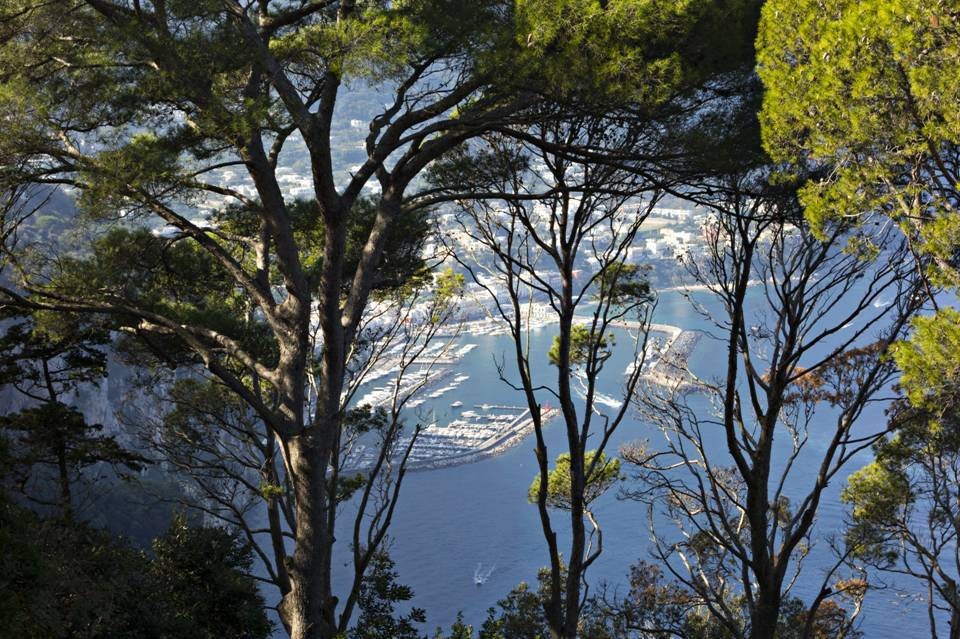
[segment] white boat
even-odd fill
[[[453,402],[452,402],[450,406],[454,408],[458,408],[463,406],[463,402],[458,400]]]
[[[474,583],[478,586],[483,585],[490,577],[496,566],[494,565],[485,570],[484,571],[482,563],[478,563],[474,573]]]

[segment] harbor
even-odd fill
[[[374,370],[367,374],[365,382],[368,387],[374,382],[389,376],[387,382],[372,388],[355,401],[356,406],[366,405],[374,409],[381,408],[390,409],[394,401],[404,401],[407,408],[416,408],[430,399],[436,399],[455,389],[468,379],[469,375],[462,374],[456,375],[456,367],[466,355],[476,348],[476,344],[467,344],[455,349],[446,344],[438,344],[421,354],[420,361],[411,364],[401,377],[400,373],[404,360],[398,356],[389,357]]]
[[[403,353],[388,351],[382,363],[368,374],[365,392],[355,401],[355,405],[389,410],[401,404],[404,411],[414,411],[421,425],[417,431],[404,434],[393,446],[398,455],[410,446],[407,468],[411,470],[423,470],[470,463],[498,454],[519,443],[534,430],[534,421],[527,407],[485,403],[465,407],[456,391],[472,377],[463,371],[463,360],[477,347],[477,343],[455,344],[444,342],[425,349],[416,362],[404,362]],[[359,441],[344,462],[345,472],[362,472],[374,464],[380,452],[379,445]],[[555,416],[556,410],[546,406],[540,411],[544,425]],[[437,419],[437,411],[446,401],[450,401],[442,411],[447,419]]]
[[[462,416],[444,425],[434,422],[416,432],[402,436],[394,447],[399,451],[404,451],[409,447],[411,438],[415,437],[406,465],[408,470],[430,470],[471,463],[500,454],[522,441],[533,432],[535,424],[528,408],[517,406],[496,406],[484,404],[462,412]],[[378,448],[359,445],[347,459],[345,472],[363,472],[374,464],[379,453]],[[558,414],[558,410],[545,405],[541,410],[541,417],[544,427]]]
[[[390,410],[401,403],[409,429],[394,445],[397,457],[410,446],[407,470],[429,470],[476,462],[499,454],[522,442],[534,429],[534,421],[527,407],[485,400],[477,402],[472,392],[477,386],[464,386],[478,370],[488,370],[489,363],[468,363],[467,358],[479,345],[465,340],[489,338],[496,323],[487,319],[463,323],[457,333],[463,337],[426,348],[417,362],[404,364],[403,352],[388,351],[382,363],[367,376],[368,381],[355,404]],[[664,324],[641,325],[637,322],[621,321],[612,326],[617,330],[634,331],[647,328],[651,334],[640,378],[641,383],[658,384],[672,390],[694,390],[697,383],[687,368],[687,363],[700,337],[700,333]],[[362,472],[374,464],[380,452],[379,443],[360,440],[344,461],[345,472]],[[601,409],[619,410],[625,397],[596,391],[593,404]],[[545,427],[558,411],[548,405],[541,407],[542,421]],[[412,424],[420,424],[411,448]],[[633,372],[636,361],[627,364],[624,376]],[[577,323],[588,322],[591,318],[577,317]],[[486,348],[480,357],[489,356]],[[550,339],[548,334],[537,339]]]

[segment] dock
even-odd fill
[[[490,409],[523,410],[519,414],[513,413],[506,415],[486,415],[483,421],[456,420],[443,427],[434,424],[422,429],[418,435],[407,463],[407,469],[411,471],[438,469],[476,462],[499,455],[522,442],[534,429],[534,422],[529,410],[514,406],[486,406]],[[350,469],[343,472],[362,472],[372,465],[376,450],[363,451],[348,463]],[[544,427],[560,412],[555,407],[542,410],[541,419]],[[409,435],[397,442],[396,450],[404,450],[411,439]]]

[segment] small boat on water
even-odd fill
[[[451,403],[450,406],[454,408],[459,408],[463,406],[463,402],[458,400]]]
[[[478,587],[484,584],[489,578],[493,572],[496,566],[494,565],[485,570],[484,571],[482,563],[478,563],[474,573],[474,582]]]

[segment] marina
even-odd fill
[[[442,425],[435,422],[421,429],[415,434],[407,434],[399,439],[394,449],[404,451],[408,448],[411,438],[415,437],[407,462],[407,470],[429,470],[470,463],[500,454],[520,442],[534,430],[534,421],[525,407],[481,405],[475,406],[476,410],[464,411],[461,418]],[[359,445],[345,463],[348,472],[362,472],[373,465],[379,452],[377,448]],[[546,426],[559,411],[545,405],[541,410],[542,422]]]
[[[397,455],[411,447],[406,467],[410,470],[427,470],[471,463],[499,454],[523,441],[534,430],[534,422],[527,407],[494,403],[464,404],[468,394],[461,391],[471,378],[463,361],[479,344],[453,341],[427,348],[422,356],[423,364],[403,365],[401,354],[387,352],[388,358],[369,379],[365,392],[354,404],[389,409],[396,405],[415,412],[416,418],[407,422],[422,424],[414,435],[412,431],[406,433],[393,445]],[[649,325],[652,336],[640,381],[666,386],[672,389],[693,390],[697,384],[687,369],[687,362],[700,337],[698,332],[663,324]],[[353,472],[362,472],[374,464],[379,452],[379,444],[360,441],[347,457],[344,467]],[[594,396],[595,405],[601,410],[620,410],[625,398],[596,392]],[[488,319],[468,323],[466,334],[477,337],[477,324],[493,330],[495,324]],[[559,412],[548,405],[541,407],[543,424],[547,424]],[[644,327],[637,323],[620,322],[615,325],[618,330],[637,330]],[[635,362],[629,362],[624,375],[632,373]],[[578,322],[590,321],[586,318],[577,318]]]
[[[422,363],[411,364],[401,377],[400,372],[403,366],[403,358],[396,357],[389,359],[367,374],[365,386],[369,387],[374,382],[389,376],[388,382],[370,389],[355,401],[356,406],[366,405],[372,408],[391,408],[395,399],[398,403],[403,402],[407,408],[416,408],[430,399],[436,399],[455,389],[468,379],[469,375],[462,374],[454,376],[457,364],[477,346],[471,343],[456,349],[449,348],[448,344],[439,344],[427,349],[420,357]],[[435,388],[452,377],[452,381],[439,388]]]

